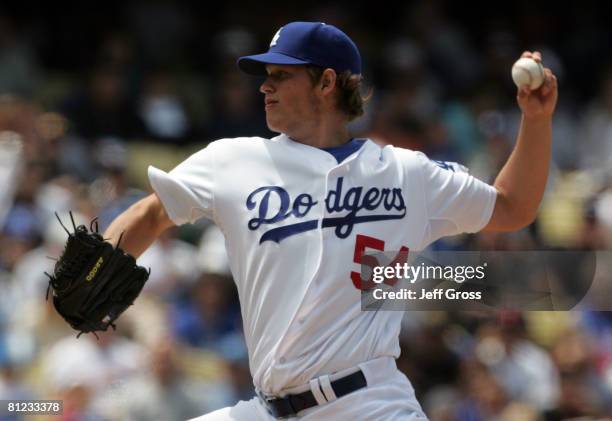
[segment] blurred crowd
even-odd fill
[[[138,261],[151,269],[151,277],[138,301],[121,318],[116,332],[76,337],[44,297],[55,258],[61,254],[66,235],[54,216],[55,211],[69,227],[71,210],[78,225],[99,216],[101,231],[123,210],[151,191],[146,178],[147,164],[167,170],[215,138],[243,136],[274,136],[267,129],[257,79],[241,75],[235,68],[235,57],[264,50],[279,26],[290,20],[318,20],[338,25],[359,44],[364,58],[366,87],[373,94],[364,117],[352,123],[353,135],[425,152],[430,158],[460,162],[479,178],[491,183],[512,149],[520,118],[509,68],[525,49],[539,50],[559,79],[560,98],[554,121],[553,163],[544,200],[536,222],[518,233],[462,236],[441,240],[433,246],[440,250],[608,250],[612,242],[612,62],[607,51],[612,32],[588,1],[548,17],[545,8],[521,3],[506,9],[492,5],[467,13],[457,2],[421,1],[379,9],[341,2],[320,6],[298,3],[291,9],[280,3],[260,17],[262,4],[207,5],[206,14],[187,2],[108,2],[108,10],[89,11],[83,6],[44,10],[42,15],[2,5],[0,9],[0,399],[63,399],[63,420],[183,420],[254,396],[242,332],[240,310],[220,231],[207,221],[168,230]],[[437,421],[596,419],[612,415],[612,313],[599,309],[568,312],[406,312],[401,338],[402,352],[398,364],[411,380],[428,416]],[[612,273],[603,269],[597,275],[609,283]]]

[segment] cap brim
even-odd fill
[[[271,52],[255,55],[240,57],[237,62],[239,68],[244,72],[252,75],[265,76],[267,73],[265,68],[265,64],[291,65],[298,65],[309,64],[309,62],[279,53]]]

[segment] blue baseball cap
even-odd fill
[[[358,49],[354,42],[343,32],[334,26],[319,22],[292,22],[280,28],[273,38],[267,53],[241,57],[237,61],[238,67],[246,73],[253,75],[266,75],[265,64],[292,65],[304,65],[309,64],[333,69],[338,73],[350,70],[352,74],[361,74],[361,57]]]

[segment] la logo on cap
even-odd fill
[[[239,68],[249,74],[263,76],[268,75],[265,68],[266,64],[286,65],[311,65],[326,68],[333,68],[338,74],[348,70],[353,74],[361,74],[361,59],[358,48],[354,43],[344,32],[332,25],[328,25],[322,22],[291,22],[280,27],[271,40],[268,51],[264,53],[240,57],[237,62]]]
[[[278,40],[280,36],[280,32],[282,31],[283,27],[281,27],[276,33],[273,38],[270,44],[270,47],[272,47],[276,45]]]

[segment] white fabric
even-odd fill
[[[344,420],[359,421],[398,421],[427,420],[415,397],[413,387],[405,376],[397,369],[394,359],[389,357],[385,357],[359,364],[369,385],[365,388],[360,389],[331,402],[302,411],[290,419],[296,421]],[[190,421],[275,421],[276,419],[269,414],[258,397],[247,401],[241,401],[233,407],[227,407],[193,419]]]
[[[360,272],[360,264],[355,261],[357,235],[375,238],[388,251],[405,247],[418,251],[441,236],[477,231],[486,225],[492,213],[496,195],[495,189],[456,169],[443,169],[419,153],[390,146],[381,147],[370,140],[340,164],[326,151],[295,142],[282,134],[274,139],[252,138],[224,139],[214,142],[182,163],[169,173],[149,167],[151,183],[175,224],[191,222],[201,216],[211,217],[224,233],[230,265],[239,293],[252,375],[256,386],[267,395],[282,395],[285,390],[308,383],[310,379],[337,372],[378,357],[399,355],[399,335],[402,312],[364,312],[360,306],[360,292],[353,284],[351,272]]]

